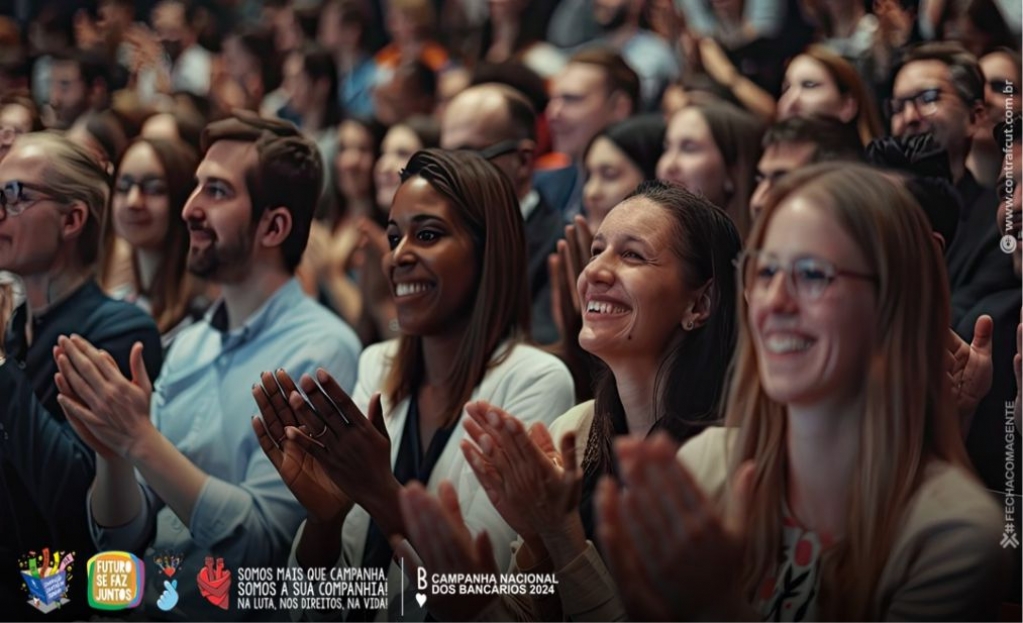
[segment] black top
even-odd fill
[[[970,309],[985,297],[994,293],[1014,288],[1019,289],[1019,280],[1014,275],[1011,256],[1000,250],[996,214],[998,199],[997,193],[978,184],[970,172],[968,170],[956,186],[962,202],[962,209],[956,235],[946,251],[946,260],[951,291],[952,325],[957,326]]]
[[[424,453],[420,433],[418,403],[415,390],[410,400],[406,419],[394,470],[395,479],[403,486],[414,480],[426,485],[456,426],[457,422],[435,432],[428,447]],[[362,567],[375,567],[383,569],[386,576],[393,554],[388,538],[374,519],[372,520],[367,535],[362,563]],[[365,619],[359,614],[350,614],[348,618],[352,620],[373,620],[375,613],[368,613]]]
[[[0,366],[0,545],[0,608],[14,619],[34,619],[44,615],[25,604],[27,599],[18,570],[18,558],[43,548],[75,553],[68,603],[62,610],[45,616],[53,621],[87,615],[86,562],[95,551],[88,524],[85,499],[95,473],[95,454],[73,432],[57,402],[57,391],[53,378],[57,370],[52,351],[59,336],[77,333],[97,347],[109,352],[125,375],[130,378],[129,355],[135,341],[143,342],[145,364],[152,380],[156,378],[163,360],[159,333],[152,318],[134,305],[108,298],[92,280],[44,314],[33,317],[33,344],[26,345],[27,308],[23,305],[16,310],[6,333],[7,362]]]

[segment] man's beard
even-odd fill
[[[253,243],[251,239],[243,235],[238,237],[237,243],[218,245],[216,237],[203,249],[190,248],[188,257],[187,266],[189,272],[201,278],[216,282],[225,280],[230,273],[247,264],[251,256]]]
[[[599,25],[606,32],[612,32],[618,29],[625,24],[628,18],[628,7],[624,4],[616,9],[614,13],[608,21]]]

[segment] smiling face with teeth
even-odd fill
[[[398,188],[391,209],[387,233],[392,252],[383,258],[383,269],[390,279],[399,323],[404,334],[411,335],[433,335],[465,327],[475,296],[479,272],[477,253],[470,233],[448,201],[433,188],[427,180],[417,176],[409,179]]]
[[[616,361],[646,358],[655,368],[678,332],[697,294],[685,285],[683,261],[672,251],[673,220],[663,207],[645,198],[633,198],[611,210],[594,236],[591,259],[580,275],[577,285],[583,308],[583,325],[579,337],[580,346],[601,359],[614,369]]]
[[[871,281],[837,277],[816,300],[804,300],[790,293],[783,269],[763,292],[750,291],[748,317],[753,335],[762,387],[770,398],[782,404],[805,407],[823,404],[847,404],[862,390],[871,346],[874,341],[873,318],[876,314],[877,296]],[[774,211],[764,237],[761,252],[774,257],[784,264],[802,255],[821,258],[844,270],[871,273],[862,251],[815,197],[794,193]]]

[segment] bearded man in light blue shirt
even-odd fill
[[[97,474],[88,502],[94,538],[100,549],[133,551],[143,555],[147,567],[144,605],[146,617],[198,620],[255,618],[275,614],[236,610],[236,588],[228,588],[226,600],[218,591],[224,583],[196,577],[211,558],[227,572],[242,567],[271,567],[285,564],[293,535],[305,514],[260,448],[250,423],[255,410],[250,391],[264,369],[282,368],[295,377],[324,367],[350,391],[354,385],[360,346],[353,330],[303,293],[293,275],[305,248],[324,169],[316,147],[290,124],[240,113],[206,127],[203,137],[204,158],[197,169],[197,185],[181,214],[190,229],[189,270],[220,286],[222,297],[202,322],[183,330],[168,354],[161,374],[152,386],[141,363],[141,346],[136,344],[131,356],[132,380],[123,377],[101,352],[77,336],[61,338],[57,349],[59,401],[74,428],[97,453]],[[155,560],[169,554],[182,557],[174,588]]]

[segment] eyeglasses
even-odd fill
[[[165,181],[163,178],[152,176],[147,176],[137,180],[131,176],[125,175],[119,178],[115,184],[114,189],[114,193],[126,195],[130,193],[133,187],[138,186],[142,195],[148,197],[157,197],[167,195],[168,189]]]
[[[932,88],[920,91],[910,96],[901,98],[892,98],[888,100],[888,105],[889,113],[893,116],[901,114],[904,112],[906,105],[911,103],[922,116],[933,116],[938,110],[938,105],[943,96],[941,89],[937,88]]]
[[[987,80],[987,84],[994,93],[1005,95],[1017,95],[1019,90],[1015,83],[1009,80],[999,79]]]
[[[29,182],[13,181],[4,184],[0,193],[0,210],[6,216],[18,216],[37,203],[46,200],[62,202],[67,200],[66,198],[44,195],[36,197],[25,196],[25,189],[35,193],[46,193],[46,188]]]
[[[16,138],[24,133],[23,131],[12,126],[0,126],[0,145],[9,145],[13,143]]]
[[[487,160],[491,160],[498,157],[514,152],[518,150],[520,141],[513,139],[509,139],[497,143],[488,147],[480,149],[465,148],[475,152]]]
[[[789,262],[782,262],[771,254],[760,251],[743,251],[734,262],[738,270],[738,278],[747,297],[761,296],[767,292],[779,272],[783,272],[788,293],[792,296],[805,301],[812,301],[820,298],[829,285],[840,277],[863,279],[878,284],[876,275],[840,269],[827,260],[812,256],[800,256]]]

